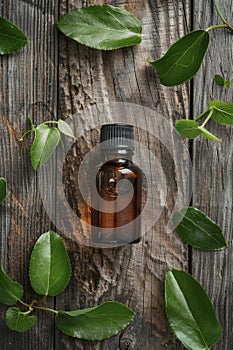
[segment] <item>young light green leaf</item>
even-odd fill
[[[22,298],[23,294],[23,288],[19,283],[15,282],[7,276],[3,269],[1,265],[0,266],[0,303],[5,304],[3,305],[11,306],[15,305],[18,301],[18,300]]]
[[[231,84],[231,80],[225,80],[224,83],[225,88],[228,89],[229,89]]]
[[[225,81],[223,77],[221,75],[217,74],[214,76],[214,82],[215,80],[216,84],[220,86],[224,86]]]
[[[67,335],[78,338],[82,339],[91,340],[101,340],[109,338],[125,328],[133,320],[135,313],[130,309],[124,305],[118,302],[109,301],[102,304],[102,305],[95,307],[81,310],[65,312],[66,311],[61,311],[56,315],[55,322],[59,330]]]
[[[141,43],[141,35],[142,27],[140,21],[134,16],[125,10],[123,9],[114,7],[110,5],[105,4],[103,5],[93,5],[72,11],[66,14],[60,18],[57,24],[58,28],[67,36],[72,39],[73,39],[82,44],[100,50],[111,50],[134,45]]]
[[[19,332],[24,332],[28,330],[35,324],[36,320],[36,316],[30,316],[28,312],[21,312],[21,310],[15,307],[12,307],[8,309],[6,315],[6,322],[8,327],[12,330]]]
[[[169,49],[163,57],[156,61],[148,61],[156,70],[159,75],[161,84],[168,86],[173,86],[181,84],[191,79],[198,71],[204,58],[207,49],[209,44],[209,33],[204,30],[197,30],[191,32],[183,37],[170,47]]]
[[[25,34],[19,28],[9,21],[2,17],[0,17],[0,54],[8,54],[16,52],[22,48],[27,44],[27,38]]]
[[[216,250],[228,247],[221,230],[219,226],[208,217],[201,211],[196,208],[192,207],[185,207],[176,213],[173,218],[174,225],[178,225],[176,229],[184,241],[186,243],[196,248],[204,250]]]
[[[175,126],[178,133],[182,138],[194,139],[195,138],[199,135],[201,134],[201,132],[198,128],[198,124],[196,121],[192,120],[187,120],[183,119],[176,122],[176,126]]]
[[[212,304],[206,293],[200,284],[190,275],[184,271],[171,270],[166,274],[166,289],[165,293],[166,311],[171,328],[177,337],[188,350],[209,350],[220,339],[222,331],[221,326],[218,321]]]
[[[0,177],[0,205],[3,202],[6,197],[7,187],[7,183],[5,178]]]
[[[53,152],[56,148],[60,140],[60,134],[57,128],[49,128],[46,124],[42,124],[35,128],[35,137],[34,141],[30,150],[30,153],[32,165],[35,170],[37,170],[49,159]]]
[[[61,293],[65,289],[68,284],[70,280],[71,274],[71,266],[69,258],[66,249],[62,240],[60,236],[56,233],[50,230],[49,232],[42,234],[35,244],[31,257],[30,262],[30,278],[31,284],[34,290],[39,294],[44,295],[55,296]]]
[[[219,142],[221,142],[221,139],[220,139],[214,135],[202,126],[199,126],[198,128],[201,132],[204,137],[211,140]]]
[[[71,128],[68,123],[60,119],[58,121],[58,127],[59,131],[63,133],[63,134],[72,138],[76,139],[76,137],[75,137]]]
[[[216,84],[222,87],[226,87],[224,88],[229,89],[231,84],[231,80],[232,82],[231,78],[230,80],[225,80],[224,77],[218,74],[217,73],[214,77],[214,82],[215,80]]]
[[[233,125],[233,103],[215,100],[212,101],[208,102],[209,107],[212,107],[213,109],[212,119],[221,124],[226,125]]]

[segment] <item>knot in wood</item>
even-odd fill
[[[125,337],[122,337],[120,340],[120,350],[133,350],[135,345],[135,341],[133,336],[129,336]]]

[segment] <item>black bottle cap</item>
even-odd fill
[[[124,124],[106,124],[101,127],[101,133],[100,140],[102,149],[103,148],[112,148],[116,147],[117,148],[123,148],[132,149],[133,151],[134,145],[134,134],[133,127],[132,125]]]

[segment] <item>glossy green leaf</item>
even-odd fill
[[[101,50],[111,50],[134,45],[141,43],[141,35],[142,27],[140,21],[134,16],[122,8],[117,8],[106,4],[104,5],[94,5],[82,8],[69,12],[60,18],[57,24],[58,28],[68,37],[75,40],[80,43],[87,46]]]
[[[0,17],[0,54],[8,54],[16,52],[22,48],[27,44],[27,38],[25,34],[15,25],[9,21],[2,17]]]
[[[223,77],[221,75],[217,74],[214,76],[214,79],[217,85],[222,86],[224,86],[225,81]]]
[[[3,305],[11,306],[15,305],[18,301],[18,300],[22,298],[23,294],[23,288],[19,283],[15,282],[11,279],[6,274],[2,268],[1,264],[0,267],[0,303],[5,304]]]
[[[36,320],[36,316],[30,316],[29,313],[25,312],[21,312],[21,310],[15,307],[14,307],[7,309],[6,318],[6,322],[8,327],[12,330],[19,332],[24,332],[28,330],[35,324]]]
[[[7,183],[5,178],[0,178],[0,205],[3,202],[6,197],[7,189]]]
[[[181,84],[191,79],[198,71],[204,58],[207,49],[209,44],[209,33],[204,30],[197,30],[192,32],[191,32],[183,37],[169,48],[169,49],[163,57],[156,61],[148,61],[156,70],[159,75],[161,84],[168,86],[173,86]]]
[[[75,137],[71,128],[68,123],[60,119],[58,121],[58,127],[59,131],[65,135],[75,139],[77,138]]]
[[[109,301],[111,302],[106,302],[99,306],[82,310],[72,311],[67,312],[63,311],[59,311],[55,319],[56,325],[60,331],[70,336],[82,339],[91,340],[100,340],[105,339],[117,334],[117,333],[125,328],[133,320],[135,313],[130,309],[124,305],[118,302]]]
[[[224,125],[233,125],[233,103],[229,102],[227,102],[214,100],[209,102],[208,103],[209,107],[213,108],[213,113],[211,118],[217,122]]]
[[[35,170],[38,170],[50,157],[56,148],[60,140],[60,134],[57,128],[50,128],[46,125],[44,124],[40,124],[35,130],[35,138],[32,146],[30,150],[30,153],[32,165]]]
[[[184,241],[188,244],[194,247],[205,250],[216,250],[221,249],[226,247],[227,245],[221,230],[219,226],[208,217],[201,211],[196,208],[192,207],[186,207],[177,212],[173,218],[174,225],[178,225],[176,229]]]
[[[42,234],[36,243],[33,250],[30,261],[30,278],[31,284],[34,290],[39,294],[44,295],[55,296],[61,293],[65,289],[68,284],[70,280],[71,274],[71,266],[69,258],[66,249],[62,240],[60,236],[56,233],[50,230],[49,232]]]
[[[221,142],[221,139],[220,139],[214,135],[202,126],[199,126],[198,128],[201,132],[204,137],[211,140],[219,142]]]
[[[178,133],[182,138],[194,139],[195,138],[199,135],[201,134],[201,132],[198,128],[198,124],[196,121],[192,120],[180,120],[176,122],[176,126],[175,126]]]
[[[166,278],[166,290],[165,294],[166,310],[167,315],[171,328],[177,337],[188,350],[208,350],[220,339],[222,331],[221,326],[218,321],[212,304],[206,293],[200,284],[189,274],[183,271],[172,270],[167,273]]]

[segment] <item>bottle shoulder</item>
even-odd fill
[[[108,161],[103,164],[101,164],[98,166],[98,170],[101,172],[109,171],[110,169],[121,172],[126,173],[127,173],[127,169],[129,174],[131,172],[134,173],[141,174],[142,171],[141,170],[136,164],[134,164],[132,160],[130,160],[122,158],[115,158]]]

